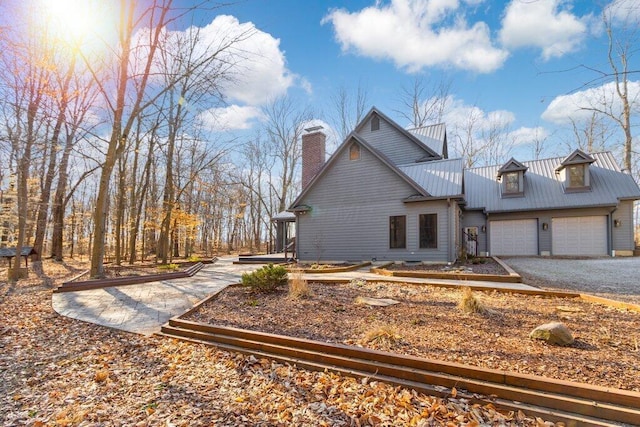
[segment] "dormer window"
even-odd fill
[[[572,165],[567,167],[569,180],[569,187],[585,187],[585,165],[580,164],[578,165]]]
[[[590,164],[596,161],[591,156],[579,150],[575,150],[573,153],[563,160],[561,164],[556,169],[556,173],[558,176],[560,181],[563,182],[565,192],[571,192],[590,191],[590,177],[589,170]]]
[[[505,189],[504,187],[504,193],[520,193],[519,182],[519,172],[510,172],[503,175]]]
[[[497,178],[501,183],[501,193],[502,197],[520,197],[524,196],[524,174],[528,168],[524,165],[516,160],[512,158],[498,170]]]

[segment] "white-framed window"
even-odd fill
[[[520,180],[519,176],[519,172],[508,172],[503,175],[504,183],[504,193],[511,194],[520,192],[519,181]]]
[[[576,187],[585,187],[585,165],[581,164],[576,165],[571,165],[567,167],[567,171],[569,179],[568,178],[569,188]]]

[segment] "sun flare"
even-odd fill
[[[84,0],[43,0],[45,13],[47,17],[50,21],[52,28],[60,38],[70,42],[75,41],[79,41],[87,37],[92,31],[98,23],[98,18],[91,6],[91,2]]]
[[[43,20],[42,24],[48,28],[48,33],[54,42],[64,49],[70,49],[74,51],[78,49],[82,50],[85,54],[103,56],[107,50],[107,46],[114,41],[116,34],[115,10],[112,0],[41,0],[40,16]]]

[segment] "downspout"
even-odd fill
[[[300,260],[299,259],[299,215],[296,211],[295,215],[296,219],[295,224],[295,234],[294,238],[295,240],[294,251],[293,255],[296,261]]]
[[[448,207],[449,215],[448,221],[449,225],[449,246],[448,261],[455,262],[456,258],[456,246],[458,243],[456,240],[456,232],[458,225],[454,215],[455,213],[452,205],[451,198],[447,198]]]
[[[614,257],[613,240],[613,235],[614,225],[613,214],[618,208],[616,205],[610,212],[608,216],[609,229],[608,238],[608,243],[610,256]]]

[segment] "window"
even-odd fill
[[[349,153],[349,159],[352,160],[356,160],[360,159],[360,146],[355,143],[350,146]]]
[[[390,249],[399,248],[406,248],[406,216],[390,216]]]
[[[420,214],[419,217],[419,248],[437,248],[437,214]]]
[[[519,172],[510,172],[505,174],[504,175],[504,193],[519,193]]]
[[[378,116],[377,115],[373,115],[371,119],[371,131],[375,131],[379,130],[380,126],[380,120]]]
[[[585,187],[584,172],[584,165],[579,164],[577,165],[572,165],[568,167],[569,181],[569,187]]]

